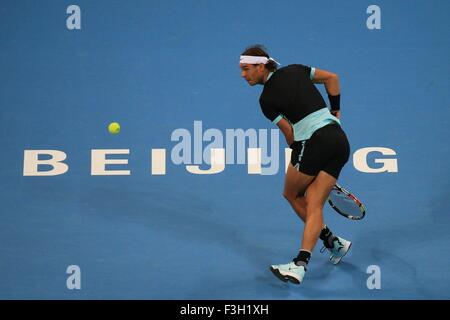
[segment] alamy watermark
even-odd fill
[[[187,166],[188,171],[197,172],[201,171],[199,164],[205,164],[210,166],[209,171],[223,171],[225,165],[242,164],[248,164],[250,173],[259,173],[263,175],[272,175],[277,173],[279,169],[279,129],[270,129],[270,136],[267,129],[255,129],[251,128],[244,131],[243,129],[226,129],[224,135],[220,129],[211,128],[203,131],[203,125],[202,121],[194,121],[193,135],[189,130],[182,128],[174,130],[171,135],[171,141],[178,143],[172,148],[171,157],[172,162],[177,165],[183,164]]]
[[[77,265],[69,265],[66,270],[66,273],[70,275],[69,276],[66,281],[66,285],[67,289],[72,290],[77,289],[77,290],[81,289],[81,270],[79,266]]]
[[[366,273],[370,275],[367,280],[366,283],[368,289],[370,290],[377,289],[381,289],[381,268],[377,265],[371,265],[367,267]]]
[[[81,28],[81,10],[79,6],[77,5],[71,5],[67,7],[66,12],[69,15],[66,20],[66,26],[68,30],[80,30]]]
[[[366,19],[366,25],[369,30],[377,30],[381,29],[381,8],[377,5],[371,5],[367,8],[366,13],[371,15]]]

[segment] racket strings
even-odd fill
[[[333,203],[336,208],[344,214],[350,216],[358,217],[363,215],[360,205],[359,201],[355,201],[350,194],[346,194],[340,190],[334,189],[330,194],[329,198]]]

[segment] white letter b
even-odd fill
[[[52,176],[64,174],[68,171],[68,165],[62,162],[66,159],[67,156],[64,152],[56,150],[25,150],[24,153],[23,176]],[[53,169],[46,171],[38,171],[38,165],[48,165],[53,167]],[[52,157],[47,160],[38,160],[39,155],[49,155]]]

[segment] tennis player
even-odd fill
[[[335,235],[331,231],[324,223],[322,210],[330,192],[335,184],[343,167],[349,158],[350,148],[346,135],[340,125],[340,89],[338,76],[331,72],[299,64],[293,64],[277,69],[278,62],[271,58],[263,46],[257,45],[246,49],[240,56],[241,75],[252,86],[259,84],[264,86],[259,100],[263,114],[283,132],[287,143],[292,150],[291,160],[285,177],[284,196],[298,215],[304,222],[303,237],[299,253],[290,263],[270,266],[271,271],[281,280],[299,284],[303,281],[311,255],[318,239],[322,239],[324,247],[330,251],[330,261],[334,264],[338,263],[350,248],[351,242]],[[324,84],[330,103],[330,110],[326,105],[325,101],[316,87],[316,83]]]

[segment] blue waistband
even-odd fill
[[[300,141],[309,139],[313,134],[317,130],[331,123],[335,123],[340,124],[340,120],[331,114],[327,107],[321,109],[310,114],[298,122],[293,124],[294,138],[295,141]]]

